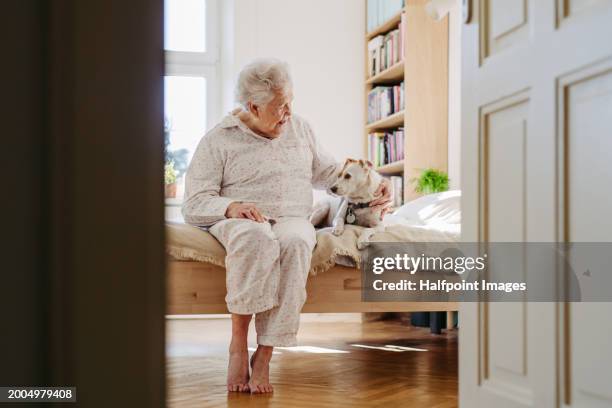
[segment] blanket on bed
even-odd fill
[[[224,267],[225,249],[210,233],[199,228],[179,223],[166,223],[166,249],[168,254],[176,260],[205,262]],[[310,274],[315,275],[326,271],[336,265],[342,257],[352,260],[358,269],[361,262],[361,255],[356,245],[357,239],[363,227],[347,225],[344,234],[338,237],[333,235],[330,228],[324,228],[317,231],[317,244],[313,252]],[[451,232],[417,226],[392,225],[387,227],[386,232],[375,234],[370,241],[378,242],[458,242],[459,235]]]

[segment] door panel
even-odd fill
[[[559,192],[562,211],[560,215],[559,226],[565,240],[576,242],[611,241],[612,222],[608,221],[612,192],[609,188],[594,188],[595,184],[602,186],[612,185],[612,166],[610,162],[612,146],[612,58],[602,62],[591,65],[563,77],[559,82],[559,92],[561,96],[559,107],[561,121],[560,130],[559,170],[561,175]],[[596,303],[567,304],[560,308],[562,319],[560,323],[562,330],[560,357],[562,369],[562,401],[564,406],[594,408],[612,406],[612,389],[609,384],[612,373],[612,355],[609,351],[609,345],[612,338],[612,308],[610,304]]]
[[[612,355],[610,351],[610,339],[612,339],[612,320],[610,307],[601,303],[578,303],[571,305],[569,316],[571,327],[569,356],[571,371],[567,379],[569,388],[568,398],[566,402],[568,407],[596,408],[612,407],[612,388],[610,384],[612,376]]]
[[[489,310],[490,330],[489,336],[490,340],[490,356],[488,381],[499,383],[502,387],[506,386],[521,389],[529,395],[528,387],[527,368],[528,352],[525,339],[527,331],[526,322],[526,303],[490,303],[488,306]]]
[[[599,6],[605,7],[607,0],[557,0],[557,5],[560,11],[561,17],[566,18],[580,14],[582,12],[586,12],[590,10]]]
[[[528,11],[530,1],[526,0],[487,0],[483,4],[486,10],[488,17],[487,24],[483,25],[483,36],[486,40],[485,58],[493,55],[509,47],[515,46],[526,41],[529,35],[529,15]]]
[[[567,161],[568,213],[567,227],[568,241],[605,241],[609,239],[612,221],[604,222],[608,219],[612,197],[612,190],[602,186],[612,186],[612,101],[612,69],[567,86],[565,89],[567,93],[566,110],[567,123],[566,154]],[[588,180],[595,180],[590,184]]]
[[[528,104],[527,100],[516,101],[516,97],[495,104],[484,109],[485,113],[481,146],[484,152],[481,162],[485,165],[483,180],[486,185],[483,197],[486,201],[483,215],[483,223],[486,229],[484,233],[487,240],[493,242],[512,242],[523,241],[525,237],[525,210],[524,206],[526,195],[525,187],[526,173],[526,152],[527,122]]]
[[[521,92],[482,107],[480,147],[481,153],[479,160],[483,167],[481,176],[483,209],[480,215],[482,230],[481,235],[486,242],[520,242],[526,239],[527,214],[525,206],[527,195],[527,164],[526,149],[528,137],[529,111],[529,92]],[[533,407],[533,385],[528,375],[529,348],[526,341],[528,332],[526,303],[485,303],[481,305],[484,320],[482,327],[482,372],[483,400],[485,405],[498,404],[501,399],[510,407]],[[489,274],[493,280],[496,276],[501,282],[508,272],[500,269],[502,265],[489,265]],[[517,265],[524,265],[524,260],[517,258]]]
[[[472,20],[462,28],[462,239],[467,242],[540,241],[612,241],[612,223],[608,214],[612,202],[612,179],[612,0],[472,0]],[[460,407],[535,407],[539,408],[611,406],[612,353],[606,345],[612,341],[612,306],[603,303],[585,304],[525,303],[497,304],[461,304],[462,326],[460,349]],[[527,281],[539,271],[524,267]],[[522,265],[533,265],[527,256]]]

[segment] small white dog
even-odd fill
[[[332,194],[342,197],[342,201],[332,223],[332,233],[337,236],[342,235],[346,224],[356,225],[366,227],[359,237],[357,243],[358,249],[363,249],[368,246],[370,237],[377,232],[383,232],[385,228],[381,220],[381,208],[373,212],[368,204],[375,199],[374,195],[382,180],[382,176],[373,170],[373,164],[368,161],[352,159],[348,158],[345,162],[337,180],[330,189]]]

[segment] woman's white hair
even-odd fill
[[[271,101],[274,97],[275,92],[283,91],[288,89],[292,86],[292,82],[289,70],[289,65],[285,62],[272,58],[261,58],[253,61],[244,67],[239,74],[236,90],[236,99],[243,107],[247,108],[249,102],[256,105],[264,105]]]

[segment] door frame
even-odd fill
[[[2,64],[13,83],[5,89],[4,99],[10,101],[4,133],[10,136],[4,161],[8,168],[19,171],[6,188],[14,192],[8,207],[11,215],[4,225],[7,236],[15,237],[4,248],[10,273],[3,274],[5,324],[12,328],[1,337],[13,357],[2,361],[4,385],[41,385],[76,386],[79,404],[90,407],[127,406],[165,407],[165,360],[164,355],[165,271],[163,193],[163,0],[88,0],[25,0],[6,4],[3,40],[12,64]]]

